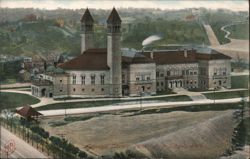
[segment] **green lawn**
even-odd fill
[[[232,98],[245,97],[249,96],[249,91],[247,90],[243,90],[245,91],[238,91],[222,92],[218,92],[212,93],[214,92],[208,93],[203,93],[203,95],[204,95],[209,99],[225,99]]]
[[[0,109],[7,109],[19,107],[29,104],[32,105],[30,104],[35,104],[40,102],[40,100],[36,98],[26,94],[14,93],[4,92],[0,92]]]
[[[244,23],[246,24],[241,24],[233,25],[225,29],[228,30],[230,32],[232,33],[228,36],[231,38],[235,39],[239,39],[248,40],[249,38],[249,23]]]
[[[43,106],[36,108],[38,110],[46,110],[61,109],[78,108],[96,107],[101,106],[109,105],[126,102],[135,101],[140,102],[140,100],[120,100],[116,99],[118,100],[114,100],[98,101],[93,101],[79,102],[65,103],[51,104]],[[158,100],[166,101],[170,102],[175,101],[191,101],[191,100],[188,96],[182,95],[176,95],[178,96],[162,97],[158,98],[156,97],[152,99],[143,99],[143,101]]]
[[[232,76],[231,79],[231,87],[232,89],[239,88],[248,88],[249,76],[247,75],[243,75],[241,76]]]

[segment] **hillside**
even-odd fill
[[[156,158],[170,156],[170,158],[185,158],[189,154],[192,159],[204,157],[205,158],[213,158],[222,154],[230,145],[230,141],[234,127],[234,122],[232,119],[232,110],[226,111],[214,111],[192,112],[177,111],[168,113],[133,115],[128,111],[120,114],[100,114],[88,115],[90,114],[67,117],[53,117],[44,119],[41,125],[53,135],[64,133],[67,139],[82,149],[97,155],[110,155],[117,152],[130,150],[136,154],[143,154],[149,157]],[[61,124],[67,119],[71,119],[68,124]],[[207,153],[203,153],[206,149]],[[226,125],[223,127],[220,125]]]
[[[47,20],[47,21],[23,22],[15,22],[8,24],[2,25],[0,29],[0,54],[7,54],[18,55],[22,54],[27,55],[32,55],[40,53],[44,54],[57,53],[69,52],[75,54],[79,52],[80,48],[80,37],[78,31],[74,32],[70,31],[65,27],[60,28],[54,25],[54,21]]]
[[[157,138],[153,138],[147,141],[142,142],[135,145],[133,150],[138,151],[148,157],[153,158],[167,158],[184,159],[182,158],[189,159],[201,159],[199,158],[207,159],[216,158],[225,152],[226,149],[230,149],[230,145],[231,139],[235,125],[232,119],[232,111],[227,111],[218,116],[217,116],[206,121],[195,125],[180,129],[176,132],[167,134],[163,136]]]

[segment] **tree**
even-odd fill
[[[86,158],[87,156],[87,154],[83,151],[80,150],[78,153],[78,156],[81,158]]]

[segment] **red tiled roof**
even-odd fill
[[[103,49],[89,49],[79,56],[62,64],[57,67],[59,67],[63,69],[70,70],[108,70],[109,68],[107,64],[107,49],[105,48],[101,48]]]
[[[213,60],[226,59],[230,59],[232,58],[226,55],[221,53],[214,50],[211,50],[213,51],[209,54],[200,53],[196,53],[196,58],[199,60]]]
[[[121,23],[122,22],[120,17],[118,13],[114,7],[110,14],[107,20],[107,23],[112,23],[110,24],[115,23]]]
[[[213,49],[211,53],[199,53],[195,51],[197,50],[187,50],[187,57],[184,56],[184,52],[183,50],[180,50],[176,51],[154,51],[153,56],[153,60],[159,65],[164,64],[168,64],[187,63],[191,63],[196,62],[199,60],[211,60],[226,59],[230,59],[232,58],[228,56],[218,52],[214,50]],[[150,52],[144,52],[143,54],[148,57],[150,57]]]
[[[141,54],[142,55],[138,54],[140,55],[137,55],[133,57],[125,57],[127,56],[122,57],[122,63],[131,64],[147,63],[155,63],[152,59],[145,56]]]
[[[85,10],[85,12],[82,17],[80,21],[86,23],[93,23],[94,21],[93,17],[92,17],[88,8]]]
[[[187,57],[184,57],[184,51],[158,51],[153,53],[153,59],[156,63],[157,64],[161,65],[162,64],[167,64],[184,63],[190,63],[197,62],[196,57],[195,59],[195,54],[194,50],[188,50],[187,53],[188,51]],[[150,57],[150,52],[144,52],[143,54],[148,57]]]
[[[41,113],[35,110],[35,109],[28,105],[24,106],[20,109],[16,111],[16,113],[26,118],[29,117],[33,116],[37,116],[42,115]]]

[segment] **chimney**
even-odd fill
[[[187,58],[188,54],[186,49],[184,49],[184,57]]]

